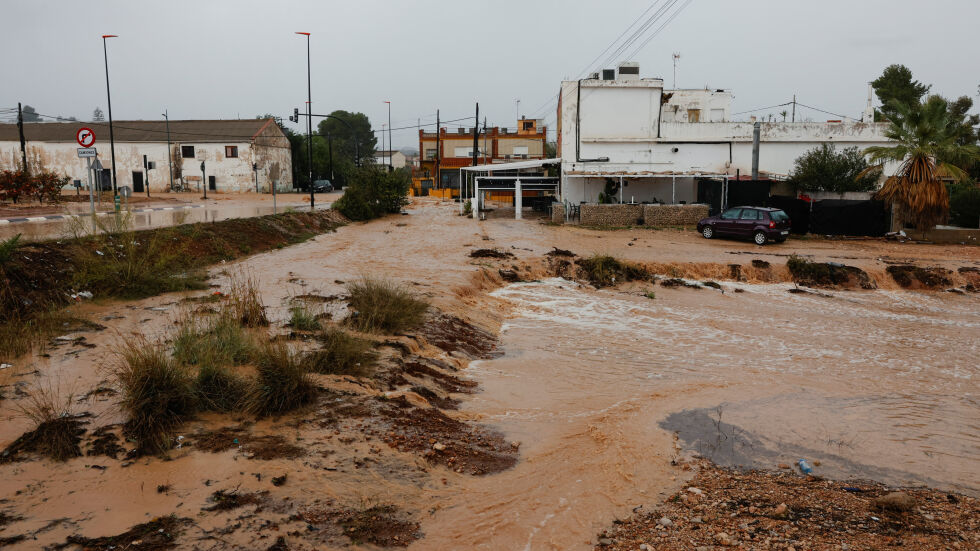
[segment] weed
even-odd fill
[[[9,260],[13,253],[19,245],[21,234],[14,235],[15,236],[0,242],[0,265],[4,264]]]
[[[51,311],[37,314],[32,318],[24,319],[17,315],[7,319],[0,325],[0,363],[8,363],[14,359],[30,352],[37,347],[42,347],[49,337],[53,334],[64,329],[67,324],[78,321],[89,323],[74,317],[63,311]]]
[[[21,436],[3,451],[0,462],[15,460],[20,452],[34,452],[58,461],[63,461],[83,455],[79,445],[81,436],[85,431],[79,416],[73,414],[74,395],[70,394],[62,398],[57,390],[50,388],[44,389],[36,388],[25,401],[17,406],[21,414],[35,423],[35,428]]]
[[[254,344],[251,335],[228,313],[222,313],[202,324],[189,320],[185,321],[173,342],[173,355],[176,360],[188,365],[216,367],[242,364],[249,361],[253,354]]]
[[[248,382],[225,367],[212,364],[201,365],[194,383],[194,389],[198,403],[202,410],[224,412],[237,411],[241,406],[248,388]]]
[[[337,328],[328,328],[318,335],[323,344],[323,348],[305,353],[302,359],[309,371],[324,374],[364,376],[377,360],[377,354],[373,351],[371,342],[351,335],[345,331]]]
[[[656,299],[656,294],[654,291],[650,290],[651,291],[647,291],[642,295],[645,297],[649,299]]]
[[[365,277],[346,286],[350,295],[349,304],[352,311],[346,322],[360,331],[369,332],[396,333],[412,328],[421,322],[428,308],[428,304],[417,298],[408,290],[402,286],[388,280]]]
[[[257,286],[257,282],[248,274],[233,276],[231,280],[230,300],[227,307],[231,314],[245,327],[263,327],[269,325]]]
[[[247,410],[257,416],[273,415],[287,412],[311,403],[317,396],[317,387],[310,377],[304,363],[301,362],[285,343],[266,343],[257,350],[254,362],[257,374],[247,398]]]
[[[320,324],[311,310],[304,305],[298,305],[290,308],[291,316],[289,324],[293,329],[301,331],[314,331],[320,329]]]
[[[589,258],[576,261],[581,277],[587,280],[596,287],[605,287],[628,281],[649,279],[650,275],[646,269],[638,265],[623,261],[611,256],[595,254]]]
[[[115,372],[123,396],[121,405],[128,417],[124,430],[126,435],[136,441],[139,453],[161,453],[170,448],[174,431],[195,410],[196,398],[194,383],[187,369],[171,358],[161,346],[152,344],[141,338],[126,343],[121,350],[121,360]]]

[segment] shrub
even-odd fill
[[[212,364],[203,364],[199,370],[194,383],[194,389],[197,400],[201,408],[208,411],[227,412],[238,410],[242,405],[248,389],[248,382],[225,367]]]
[[[114,372],[122,392],[122,407],[128,417],[124,427],[125,434],[134,440],[140,453],[162,453],[171,447],[174,431],[195,411],[196,395],[193,381],[187,369],[172,359],[161,346],[149,344],[144,338],[128,342],[122,349],[122,360]]]
[[[294,329],[301,331],[314,331],[320,329],[320,324],[312,312],[304,305],[298,305],[290,308],[291,316],[289,324]]]
[[[347,289],[350,295],[349,306],[352,311],[346,322],[358,330],[366,332],[396,333],[411,328],[421,322],[428,307],[427,303],[417,298],[404,287],[388,280],[365,277],[358,281],[347,285]]]
[[[62,188],[70,182],[70,176],[59,176],[54,173],[43,170],[31,175],[19,170],[15,171],[3,170],[0,174],[0,200],[10,200],[16,203],[19,199],[27,197],[36,199],[41,202],[45,201],[56,202],[60,200]]]
[[[339,211],[351,220],[360,221],[374,219],[389,213],[398,213],[408,202],[407,194],[410,187],[410,176],[404,169],[390,172],[378,167],[370,166],[357,169],[352,172],[343,196],[334,203],[333,208]]]
[[[247,362],[253,356],[254,346],[251,336],[236,320],[226,313],[222,313],[204,324],[198,324],[189,319],[184,323],[174,340],[173,347],[173,355],[176,360],[188,365],[215,367],[237,365]]]
[[[261,327],[269,325],[255,280],[251,276],[245,275],[231,278],[230,300],[226,309],[229,313],[245,327]]]
[[[312,403],[317,396],[317,386],[311,378],[305,366],[293,353],[285,343],[271,342],[263,345],[257,352],[254,362],[257,373],[247,397],[247,408],[249,412],[259,417],[284,413]]]
[[[619,260],[612,256],[595,254],[589,258],[576,261],[579,268],[580,277],[584,278],[596,287],[605,287],[628,281],[650,279],[650,273],[644,268],[635,264]]]
[[[19,245],[21,234],[18,234],[10,238],[2,241],[0,241],[0,266],[4,265],[9,260],[13,253]]]
[[[338,328],[329,328],[320,333],[319,338],[323,344],[321,349],[311,351],[304,354],[303,361],[309,371],[324,374],[365,376],[377,360],[377,355],[372,348],[372,343],[368,340],[356,337]]]
[[[838,151],[835,145],[825,143],[806,152],[795,160],[791,181],[799,191],[826,191],[840,193],[855,191],[873,191],[876,187],[880,172],[866,172],[869,166],[864,154],[855,147],[849,147]]]
[[[961,184],[950,186],[950,223],[957,226],[968,228],[976,228],[980,227],[980,187],[976,184]]]

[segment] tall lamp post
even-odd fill
[[[205,168],[205,162],[203,159],[200,166],[202,173],[202,184],[204,192],[203,200],[207,201],[207,196],[208,184],[206,179]]]
[[[314,194],[313,167],[312,138],[312,120],[311,77],[310,52],[310,32],[296,32],[295,34],[306,36],[307,40],[308,66],[308,90],[307,113],[308,141],[309,175],[311,213],[314,209],[315,203]]]
[[[106,43],[108,38],[114,38],[119,35],[102,35],[103,42],[107,93],[108,113],[109,119],[110,141],[112,172],[112,186],[114,198],[114,209],[118,212],[120,208],[120,203],[117,185],[116,167],[114,151],[113,117],[112,118],[111,98],[109,82],[109,77],[107,55],[107,48]]]
[[[173,164],[171,154],[171,141],[170,132],[168,111],[165,109],[165,113],[161,115],[164,116],[166,120],[167,139],[168,147],[168,163],[170,179],[170,191],[173,192],[174,190],[173,173]]]
[[[391,113],[391,101],[384,101],[388,106],[388,142],[389,172],[393,171],[392,163],[393,145],[392,140]]]

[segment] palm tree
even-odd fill
[[[885,136],[898,143],[893,146],[874,146],[866,148],[864,152],[873,164],[866,172],[881,169],[884,163],[889,161],[901,163],[896,172],[885,181],[875,198],[898,204],[901,208],[904,220],[923,230],[928,229],[945,220],[948,214],[949,202],[944,179],[967,180],[968,176],[964,168],[980,160],[980,148],[976,145],[961,145],[957,143],[958,126],[950,115],[946,100],[938,96],[931,96],[922,103],[909,105],[893,100],[888,105],[893,110]]]

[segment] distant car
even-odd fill
[[[314,182],[313,191],[317,193],[325,193],[334,191],[334,187],[329,180],[315,180]]]
[[[707,240],[719,235],[726,235],[738,237],[750,237],[758,245],[764,245],[769,241],[784,242],[790,233],[791,221],[789,217],[783,210],[772,208],[743,206],[730,208],[718,215],[702,219],[697,223],[697,229]]]

